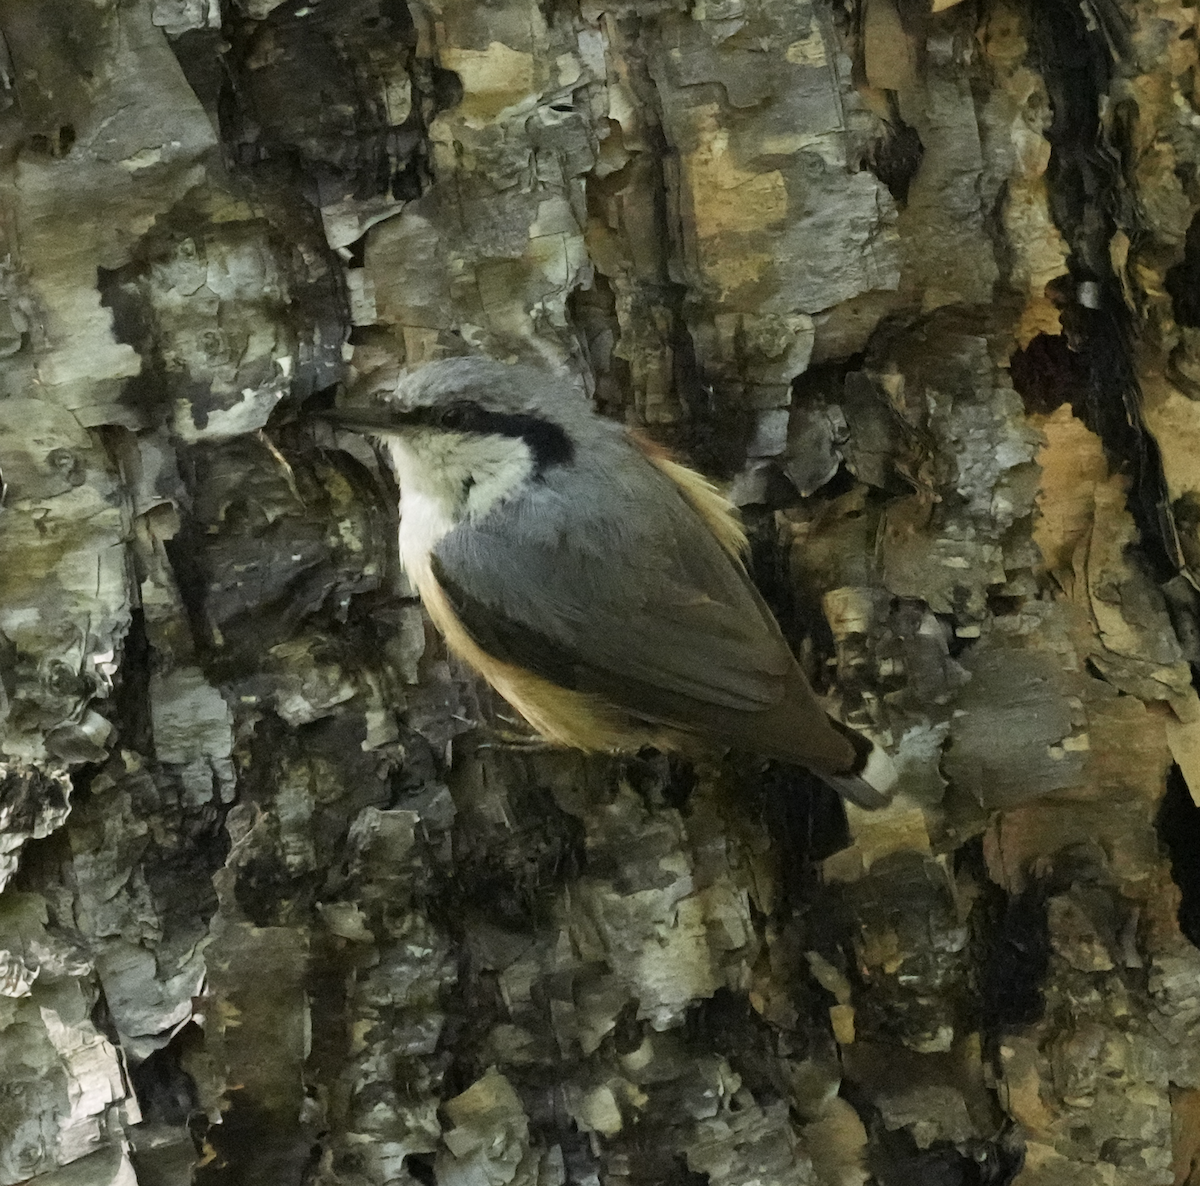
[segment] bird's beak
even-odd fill
[[[367,407],[356,406],[314,410],[311,414],[313,419],[322,420],[339,428],[366,433],[393,431],[403,428],[412,418],[402,410],[395,408]]]

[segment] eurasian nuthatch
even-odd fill
[[[742,563],[746,540],[733,508],[708,481],[600,415],[548,372],[472,357],[433,362],[414,371],[378,407],[341,409],[319,414],[338,425],[378,437],[390,458],[401,491],[399,545],[401,561],[449,647],[471,665],[548,740],[590,751],[631,751],[639,748],[694,749],[696,738],[804,765],[863,807],[884,805],[895,776],[885,751],[826,715]]]

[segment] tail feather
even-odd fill
[[[835,729],[849,740],[855,751],[856,761],[853,769],[841,775],[818,771],[819,776],[845,798],[866,809],[876,809],[886,806],[891,801],[898,775],[895,765],[885,750],[869,738],[831,717],[830,722]]]
[[[866,770],[860,775],[834,775],[819,772],[819,777],[845,798],[865,809],[874,810],[887,806],[892,800],[892,789],[896,780],[895,766],[885,751],[877,747],[867,766],[876,768]]]

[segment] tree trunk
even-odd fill
[[[1200,1182],[1200,712],[1190,667],[1200,656],[1200,84],[1195,9],[1179,0],[932,0],[708,0],[617,4],[331,0],[4,0],[0,10],[0,356],[0,885],[0,1182],[69,1186],[810,1186],[1151,1186]],[[693,768],[653,753],[601,761],[528,744],[511,712],[444,654],[395,560],[396,489],[368,444],[346,452],[305,411],[340,387],[388,389],[405,367],[468,350],[562,368],[564,400],[587,395],[724,481],[746,513],[756,578],[830,708],[886,740],[901,769],[901,794],[877,814],[847,808],[810,776],[726,758]]]

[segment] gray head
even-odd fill
[[[401,380],[392,393],[373,406],[344,408],[317,414],[330,422],[377,437],[387,453],[401,489],[402,541],[422,531],[429,538],[463,520],[479,520],[494,508],[522,496],[544,498],[563,483],[575,480],[580,460],[594,465],[606,441],[622,436],[620,427],[596,414],[589,402],[574,392],[568,379],[546,370],[506,365],[484,357],[451,359],[427,364]]]
[[[499,437],[527,447],[535,473],[572,461],[576,441],[597,419],[589,405],[570,391],[567,383],[547,371],[521,366],[511,366],[483,357],[461,357],[429,363],[402,378],[392,393],[373,406],[341,408],[318,415],[348,429],[370,433],[384,439],[440,436],[457,438],[468,447],[472,438]]]

